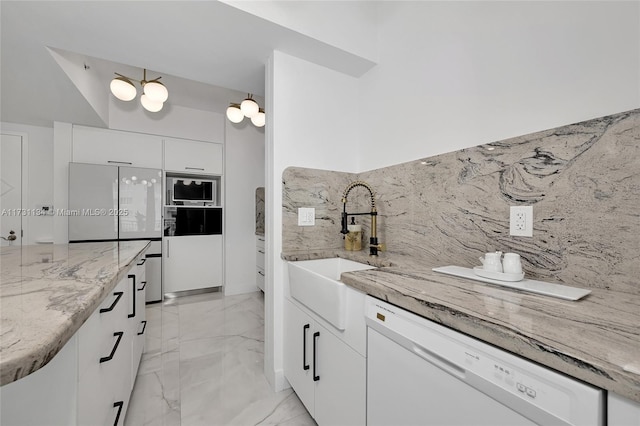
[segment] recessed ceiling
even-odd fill
[[[49,126],[54,120],[88,125],[105,126],[104,122],[53,58],[49,49],[84,55],[90,68],[105,80],[105,91],[114,71],[124,74],[145,68],[163,76],[163,81],[169,89],[172,102],[199,109],[223,111],[234,92],[264,96],[265,64],[272,51],[279,50],[355,75],[361,75],[374,64],[367,60],[217,1],[0,1],[1,34],[1,100],[0,121]]]

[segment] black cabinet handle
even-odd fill
[[[310,324],[305,324],[303,327],[303,370],[307,370],[311,367],[307,364],[306,357],[306,330],[310,328]]]
[[[320,377],[320,376],[316,375],[316,364],[317,366],[316,357],[316,353],[317,349],[316,345],[317,339],[320,335],[320,331],[316,332],[315,332],[313,336],[314,340],[313,347],[313,381],[319,381]]]
[[[264,254],[265,254],[265,252],[261,250],[258,250],[259,253]]]
[[[112,160],[108,160],[107,163],[119,164],[123,164],[132,165],[132,162],[118,161]]]
[[[258,271],[258,274],[264,277],[265,275],[262,271]]]
[[[123,295],[123,292],[113,292],[114,296],[116,296],[116,297],[112,304],[107,308],[102,308],[98,311],[101,313],[109,312],[113,310]]]
[[[147,322],[148,321],[144,320],[140,322],[143,324],[143,328],[142,331],[137,333],[137,335],[141,335],[144,334],[146,327]]]
[[[114,424],[114,426],[117,426],[118,424],[119,418],[121,414],[123,407],[123,401],[118,401],[113,404],[114,409],[115,408],[117,407],[118,409]]]
[[[132,318],[136,316],[136,299],[135,301],[136,295],[136,275],[132,274],[127,277],[132,279],[132,283],[133,293],[132,291],[133,297],[133,309],[131,314],[128,314],[128,318]]]
[[[143,284],[141,288],[138,288],[138,291],[141,291],[145,289],[147,282],[145,281],[141,281],[141,284]]]
[[[137,264],[137,266],[145,265],[143,264],[145,263],[147,259],[146,258],[142,258],[140,262],[140,263]]]
[[[111,352],[109,356],[100,358],[100,363],[106,362],[112,360],[115,354],[124,333],[122,332],[115,332],[112,336],[117,336],[117,340],[114,346],[113,347]]]
[[[204,168],[194,167],[185,167],[186,170],[198,170],[202,171],[206,170]]]

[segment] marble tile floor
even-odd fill
[[[264,294],[259,291],[254,293],[226,297],[221,293],[210,293],[167,300],[163,303],[148,305],[146,309],[147,323],[145,350],[138,373],[125,420],[125,426],[158,425],[174,426],[221,425],[239,426],[252,425],[277,425],[314,426],[314,422],[294,392],[290,389],[276,393],[272,391],[263,373],[264,343]]]

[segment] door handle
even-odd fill
[[[99,311],[99,313],[104,313],[112,311],[115,307],[123,295],[123,292],[115,292],[113,293],[116,297],[113,303],[107,308],[101,308]]]
[[[167,240],[167,258],[171,257],[170,256],[170,240]]]
[[[316,370],[317,362],[316,358],[317,346],[317,339],[320,335],[320,334],[319,330],[313,334],[313,381],[318,381],[320,380],[320,376],[316,374]]]
[[[306,330],[310,328],[310,324],[305,324],[303,327],[303,370],[307,370],[311,367],[307,364],[306,357]]]
[[[206,170],[204,168],[194,167],[185,167],[186,170],[197,170],[202,171]]]
[[[114,409],[115,408],[117,407],[118,409],[114,424],[114,426],[117,426],[118,424],[119,418],[121,414],[123,407],[123,401],[118,401],[113,404]]]
[[[114,356],[122,338],[124,333],[122,332],[115,332],[112,336],[117,336],[117,340],[111,351],[110,355],[106,357],[101,357],[99,361],[100,361],[100,363],[106,362],[112,360]]]
[[[141,335],[144,334],[146,328],[147,322],[146,320],[140,322],[143,324],[143,328],[142,331],[137,333],[137,335]]]
[[[117,164],[121,164],[132,165],[132,162],[117,161],[113,160],[108,160],[107,163]]]
[[[133,298],[132,313],[128,314],[128,318],[132,318],[136,316],[136,275],[132,274],[127,276],[132,279],[132,292]]]

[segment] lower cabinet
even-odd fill
[[[116,425],[124,425],[124,419],[140,362],[144,346],[144,332],[146,327],[145,314],[145,259],[143,255],[118,285],[80,329],[78,333],[79,355],[78,390],[78,424],[83,425],[103,424]]]
[[[130,397],[144,347],[145,317],[145,276],[144,255],[141,255],[125,276],[59,352],[47,365],[24,378],[0,387],[0,423],[10,425],[123,425]]]
[[[607,426],[636,426],[640,425],[640,403],[623,397],[612,392],[608,392],[607,421]]]
[[[220,287],[223,283],[222,269],[223,265],[223,242],[222,235],[196,235],[192,236],[163,237],[163,280],[165,293],[170,293],[214,287]]]
[[[286,298],[284,315],[285,323],[284,371],[287,379],[309,412],[320,426],[341,425],[366,425],[366,358],[336,336],[323,325],[301,309],[293,302]]]
[[[265,286],[265,237],[258,235],[256,238],[256,285],[260,290],[264,292]]]

